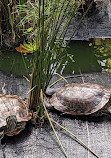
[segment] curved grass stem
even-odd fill
[[[43,93],[41,89],[40,97],[43,104],[43,106],[45,110],[47,117],[51,126],[58,141],[60,146],[61,146],[62,149],[64,154],[66,157],[67,158],[68,158],[68,156],[59,138],[56,132],[52,123],[56,124],[57,125],[71,135],[85,148],[93,154],[96,158],[101,158],[93,151],[91,151],[93,150],[86,146],[86,145],[83,141],[74,134],[64,127],[62,126],[52,119],[50,117],[46,108],[45,103],[44,105]]]
[[[44,103],[43,94],[42,90],[41,89],[40,97],[43,104],[43,106],[45,110],[46,114],[50,124],[55,135],[60,146],[66,158],[69,158],[62,144],[56,131],[55,130],[49,115],[47,111],[46,107]]]
[[[56,84],[58,82],[64,79],[77,77],[81,77],[83,75],[72,75],[74,76],[69,76],[63,77],[63,76],[58,79],[55,81],[50,85],[49,84],[49,88]]]
[[[80,140],[82,139],[80,139],[74,134],[64,127],[57,123],[57,122],[50,118],[51,122],[52,122],[64,130],[71,135],[83,146],[95,156],[98,158],[100,158],[96,153],[91,150],[93,149],[90,149],[90,148],[86,146],[87,145]]]
[[[67,83],[69,82],[65,79],[66,78],[61,75],[57,73],[54,74],[56,74],[60,77]]]
[[[36,85],[31,89],[29,90],[27,94],[28,94],[32,91],[38,86]]]

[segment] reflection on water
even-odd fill
[[[70,48],[68,48],[68,53],[70,56],[71,57],[67,56],[65,57],[58,71],[60,73],[69,74],[73,73],[94,72],[105,70],[108,70],[108,72],[111,72],[111,39],[104,39],[106,40],[100,39],[95,39],[89,42],[87,41],[72,41],[70,44]],[[2,51],[4,50],[0,51],[0,70],[1,70],[7,73],[11,73],[17,76],[24,76],[22,75],[28,76],[28,74],[31,74],[32,68],[33,62],[32,64],[34,54],[28,54],[25,56],[15,50],[14,52],[6,51]],[[70,59],[73,55],[74,60]]]

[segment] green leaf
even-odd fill
[[[31,27],[27,29],[27,32],[30,32],[34,29]]]

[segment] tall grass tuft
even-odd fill
[[[28,38],[28,43],[32,43],[33,46],[34,44],[34,50],[36,50],[34,59],[34,63],[32,73],[30,88],[29,99],[29,108],[32,110],[37,112],[37,116],[42,117],[44,112],[43,106],[40,98],[40,94],[41,88],[44,94],[46,92],[45,91],[52,77],[59,67],[61,63],[64,58],[65,57],[69,58],[73,60],[71,55],[67,54],[67,47],[72,37],[73,37],[77,30],[82,20],[85,16],[92,3],[89,6],[86,12],[81,16],[81,20],[76,27],[75,25],[71,36],[70,37],[69,41],[65,41],[65,36],[69,27],[71,20],[76,17],[77,14],[80,14],[79,9],[84,6],[82,5],[87,1],[83,0],[39,0],[31,1],[29,0],[21,5],[20,4],[16,6],[16,11],[18,15],[22,17],[18,25],[22,30]]]
[[[36,25],[37,23],[35,40],[36,42],[37,50],[35,54],[33,69],[31,80],[31,84],[30,89],[34,90],[30,91],[29,98],[29,108],[33,110],[37,111],[37,116],[42,117],[44,112],[43,106],[40,97],[40,92],[42,88],[43,92],[44,94],[45,92],[47,87],[52,77],[59,67],[63,59],[67,56],[69,57],[71,55],[67,54],[66,48],[69,43],[69,42],[77,29],[75,26],[74,31],[72,34],[68,42],[65,41],[65,36],[67,32],[69,26],[72,19],[77,14],[80,7],[83,2],[84,1],[75,1],[69,0],[71,1],[61,0],[40,0],[36,2],[36,10],[37,11],[38,9],[38,16],[36,18]],[[31,3],[32,7],[35,6],[35,4]],[[61,27],[62,27],[62,31],[60,32],[59,32]],[[77,27],[78,27],[80,23],[79,23]]]
[[[62,61],[66,56],[70,58],[70,56],[67,52],[67,47],[71,39],[74,35],[78,28],[82,20],[85,16],[87,12],[91,5],[90,5],[78,24],[74,29],[70,38],[69,41],[65,41],[65,36],[66,34],[71,21],[78,13],[78,11],[85,1],[81,0],[38,0],[34,2],[28,1],[22,5],[17,5],[17,10],[20,14],[24,15],[19,24],[20,27],[24,26],[28,24],[29,28],[28,30],[27,28],[25,33],[27,34],[28,32],[27,30],[33,31],[29,33],[29,42],[33,42],[34,44],[34,50],[37,50],[34,54],[34,61],[30,85],[29,97],[28,99],[30,111],[31,110],[36,112],[36,119],[39,118],[38,120],[42,121],[44,114],[44,109],[51,126],[60,145],[65,156],[66,157],[68,158],[68,156],[53,126],[52,122],[55,122],[50,119],[50,118],[45,106],[43,98],[43,94],[44,94],[49,83],[55,72],[56,72],[60,65]],[[79,138],[79,142],[86,147],[86,146]],[[96,155],[93,151],[88,148],[86,148],[90,151],[95,155]],[[59,32],[61,27],[63,31]],[[75,137],[74,133],[73,136]]]

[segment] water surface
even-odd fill
[[[71,41],[67,53],[73,56],[73,61],[69,59],[66,55],[66,57],[63,61],[58,71],[61,74],[69,74],[89,72],[94,72],[109,71],[110,73],[111,57],[111,40],[109,39],[104,40],[102,39],[94,39],[96,40],[86,41]],[[17,50],[11,51],[7,50],[3,49],[5,50],[1,50],[0,55],[0,70],[8,74],[13,74],[16,76],[26,76],[29,74],[31,74],[33,62],[33,56],[35,55],[31,54],[23,55],[23,54],[16,51]]]

